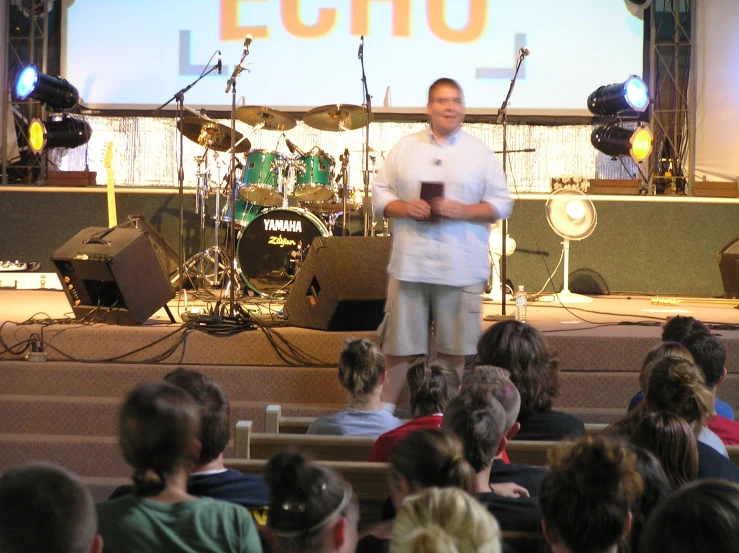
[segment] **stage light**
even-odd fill
[[[29,126],[29,146],[34,153],[39,154],[43,151],[58,148],[74,148],[85,144],[89,141],[92,130],[89,124],[84,121],[65,114],[59,118],[51,119],[45,122],[35,118]]]
[[[30,65],[23,69],[16,80],[15,89],[16,96],[21,100],[25,100],[29,97],[39,101],[53,111],[61,111],[71,109],[76,105],[79,99],[79,91],[66,80],[62,78],[39,73],[35,66]]]
[[[626,128],[614,123],[596,127],[593,131],[591,137],[591,143],[598,150],[614,158],[620,156],[629,156],[638,164],[647,158],[652,148],[652,134],[646,126],[640,126],[635,129]]]
[[[630,110],[641,113],[647,109],[649,102],[648,90],[646,85],[639,77],[632,75],[625,82],[602,86],[595,90],[588,98],[588,108],[593,114],[603,116],[614,116],[625,110]]]

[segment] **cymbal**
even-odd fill
[[[271,108],[259,106],[241,106],[236,109],[236,118],[252,126],[261,126],[267,130],[277,130],[282,131],[289,130],[295,127],[297,123],[293,117],[286,113]]]
[[[316,129],[335,132],[358,129],[366,126],[365,108],[359,106],[347,104],[332,104],[315,108],[307,112],[303,119],[306,124]],[[373,118],[373,114],[370,114],[370,122]]]
[[[185,137],[202,146],[207,147],[212,150],[224,152],[231,148],[231,129],[224,125],[208,119],[197,117],[187,117],[182,120],[182,131]],[[248,151],[252,148],[248,139],[244,138],[242,134],[234,130],[235,141],[236,145],[235,152],[240,153]]]

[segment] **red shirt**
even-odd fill
[[[396,445],[409,434],[417,430],[426,429],[436,429],[440,428],[443,419],[442,415],[432,415],[411,420],[405,424],[378,437],[370,453],[368,460],[370,462],[389,462],[393,451]],[[503,452],[503,460],[507,465],[509,461],[506,452]]]
[[[707,427],[717,435],[725,445],[739,445],[739,422],[729,419],[719,415],[715,415],[707,418]]]

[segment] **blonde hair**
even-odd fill
[[[385,373],[385,363],[383,353],[376,344],[367,339],[347,339],[345,347],[340,356],[338,368],[339,379],[346,390],[350,392],[353,397],[362,397],[372,392],[378,385],[381,375]]]
[[[404,501],[395,521],[393,537],[390,547],[390,553],[498,553],[502,552],[500,528],[496,520],[477,499],[459,488],[428,488],[420,493],[409,497]]]
[[[683,345],[677,342],[665,341],[652,348],[647,354],[643,362],[638,379],[640,390],[646,393],[647,384],[649,377],[651,366],[653,362],[664,357],[679,357],[694,362],[693,357],[688,349]]]

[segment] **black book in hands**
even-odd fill
[[[441,215],[433,211],[433,204],[435,199],[440,197],[444,197],[444,182],[428,182],[422,181],[421,185],[420,198],[428,203],[432,208],[429,218],[422,222],[435,223],[440,223],[443,219]]]

